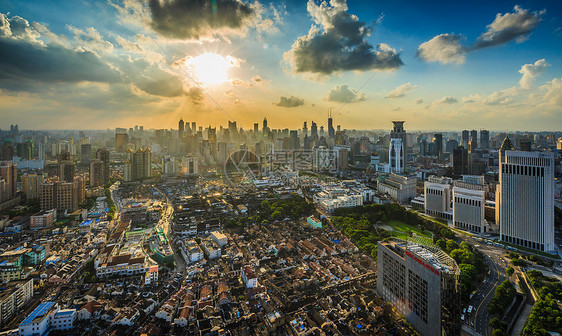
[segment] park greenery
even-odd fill
[[[516,292],[515,288],[512,282],[508,280],[504,280],[495,290],[494,295],[489,305],[489,312],[494,315],[501,317],[502,315],[507,309],[512,302],[515,296]]]
[[[454,234],[445,226],[437,222],[432,221],[414,212],[409,211],[400,205],[392,203],[382,205],[374,204],[351,208],[341,208],[336,210],[333,215],[331,220],[334,225],[352,239],[357,246],[367,254],[376,258],[377,242],[392,237],[406,239],[414,234],[420,237],[449,238],[453,238]]]
[[[555,332],[562,333],[562,312],[559,307],[557,301],[562,299],[562,284],[557,279],[546,276],[541,271],[531,270],[526,273],[539,297],[539,299],[535,304],[528,319],[523,331],[524,335],[542,336],[543,335],[551,335],[551,332]]]
[[[296,220],[306,216],[310,216],[314,211],[315,207],[313,203],[307,202],[305,198],[293,193],[289,198],[272,201],[266,200],[262,201],[257,211],[253,211],[251,216],[245,217],[244,216],[232,218],[227,221],[224,226],[228,229],[240,229],[249,224],[265,224],[272,220],[281,220],[285,219]]]

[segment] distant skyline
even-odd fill
[[[518,1],[424,2],[400,0],[390,2],[345,0],[319,1],[248,1],[228,0],[204,1],[113,0],[93,1],[0,1],[0,129],[9,129],[9,124],[19,124],[20,129],[112,129],[116,127],[175,128],[180,117],[204,127],[225,125],[232,118],[247,131],[266,117],[271,128],[300,129],[304,120],[326,126],[329,110],[334,114],[334,125],[357,130],[391,129],[393,120],[405,120],[406,131],[481,129],[496,131],[558,131],[562,121],[562,3],[553,1]]]

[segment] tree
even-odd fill
[[[513,275],[514,271],[514,269],[510,266],[509,265],[506,269],[506,272],[508,276],[509,276]]]

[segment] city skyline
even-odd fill
[[[4,125],[19,124],[22,129],[103,129],[143,125],[147,128],[177,128],[177,120],[194,121],[199,125],[217,127],[233,120],[247,130],[266,116],[272,128],[301,129],[303,120],[325,126],[328,115],[333,115],[334,125],[357,130],[387,129],[393,120],[406,120],[406,130],[484,129],[503,131],[556,131],[562,120],[562,64],[561,60],[562,20],[555,14],[562,11],[558,3],[530,1],[458,4],[445,3],[420,4],[409,1],[373,4],[365,1],[288,1],[283,3],[224,1],[213,2],[214,7],[202,2],[175,1],[163,5],[156,1],[144,2],[126,1],[60,4],[4,1],[0,5],[0,120]],[[192,16],[194,11],[205,15]]]

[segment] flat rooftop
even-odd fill
[[[52,309],[55,304],[55,302],[43,302],[45,303],[41,303],[38,307],[34,309],[32,313],[25,318],[21,323],[20,325],[25,325],[33,323],[42,320],[45,315]]]

